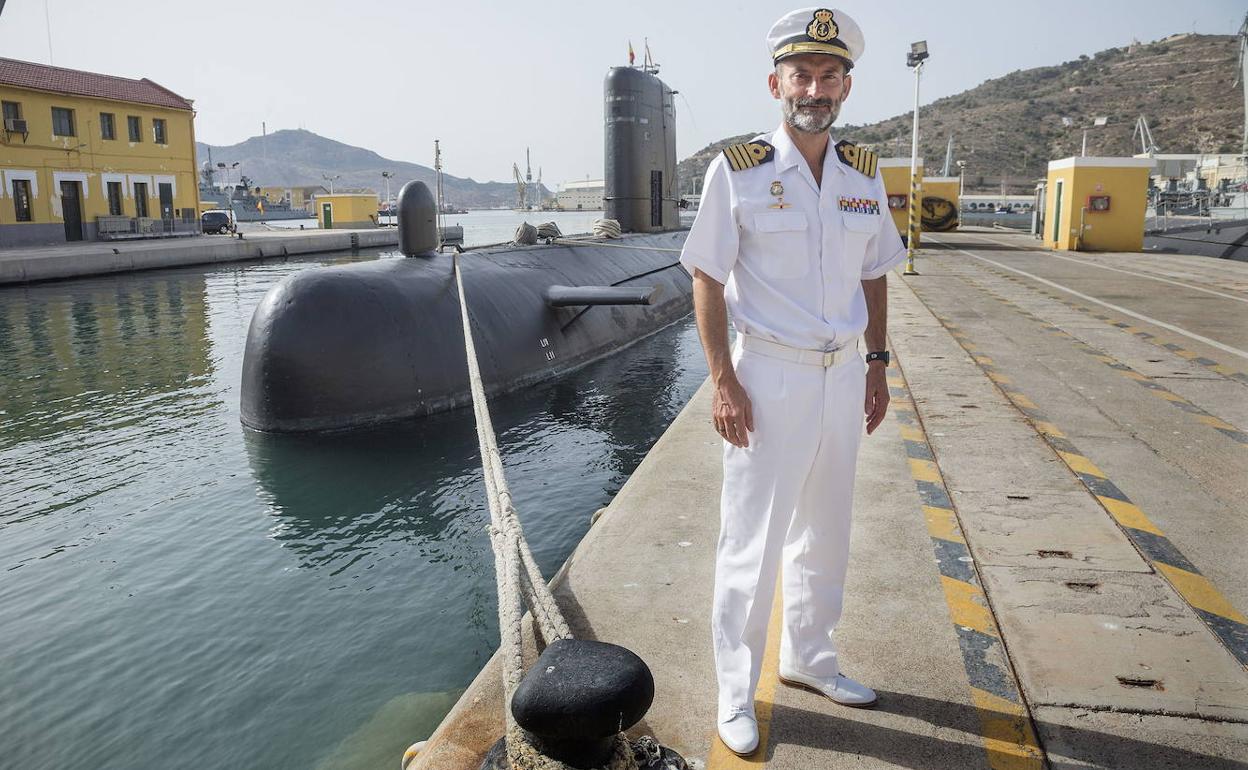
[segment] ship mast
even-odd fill
[[[444,203],[444,194],[443,179],[440,148],[440,140],[435,139],[435,167],[436,213],[436,220],[438,235],[439,249],[441,248],[442,228],[442,221],[445,204]]]

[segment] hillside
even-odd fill
[[[390,184],[393,196],[406,181],[419,180],[433,187],[434,172],[429,166],[387,159],[374,152],[323,137],[306,130],[280,130],[263,137],[253,137],[232,146],[212,146],[197,142],[196,149],[198,162],[208,161],[210,151],[213,162],[239,163],[241,172],[252,180],[253,186],[295,186],[325,184],[324,175],[341,175],[334,182],[335,189],[367,189],[380,192],[384,191],[383,169],[396,173]],[[481,208],[510,206],[515,204],[516,189],[513,183],[483,182],[443,174],[446,202],[457,206]]]
[[[1080,154],[1084,127],[1088,128],[1088,154],[1120,156],[1141,152],[1131,136],[1138,116],[1145,115],[1160,151],[1169,153],[1238,152],[1244,117],[1239,86],[1233,85],[1238,68],[1237,37],[1182,34],[1147,44],[1110,49],[1055,66],[1016,71],[956,95],[923,105],[920,111],[920,155],[937,174],[943,165],[949,134],[954,134],[954,160],[966,160],[966,187],[999,190],[1002,181],[1019,192],[1029,192],[1035,179],[1045,175],[1048,160]],[[834,127],[835,136],[866,145],[884,157],[909,155],[913,112],[908,112],[870,125]],[[718,141],[679,163],[682,192],[696,192],[708,163],[724,147],[772,129],[768,128]],[[1097,116],[1108,117],[1105,127],[1091,128]]]

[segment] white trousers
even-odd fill
[[[717,551],[712,629],[719,692],[718,709],[721,722],[739,708],[753,715],[753,695],[759,678],[778,571],[783,561],[783,628],[780,651],[781,667],[829,680],[839,673],[832,633],[840,617],[849,546],[855,464],[864,422],[865,364],[857,353],[831,368],[788,362],[741,350],[739,342],[732,356],[737,375],[752,402],[754,426],[747,449],[724,443],[720,533]]]

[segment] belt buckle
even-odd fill
[[[835,362],[836,354],[840,351],[836,350],[823,352],[822,366],[825,368],[831,367]]]

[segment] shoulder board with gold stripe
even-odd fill
[[[846,165],[871,178],[875,178],[878,162],[878,157],[875,153],[843,140],[837,143],[835,147],[838,158]]]
[[[739,171],[757,166],[763,163],[773,161],[775,149],[772,145],[762,140],[755,140],[750,142],[728,146],[722,151],[734,171]]]

